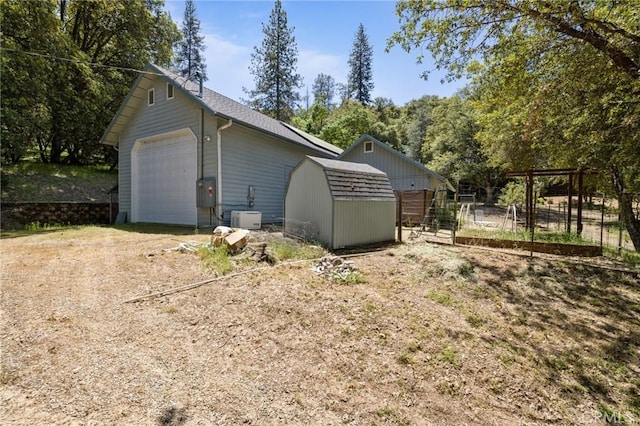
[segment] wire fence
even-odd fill
[[[572,212],[570,222],[568,204],[565,200],[558,202],[554,199],[548,199],[544,205],[536,205],[534,215],[535,233],[540,233],[541,238],[555,236],[560,242],[575,243],[590,243],[596,245],[633,250],[634,246],[624,224],[620,219],[614,202],[584,204],[582,212],[582,229],[578,234],[579,219],[577,215],[576,206],[572,206]],[[515,236],[522,235],[523,239],[527,238],[527,230],[525,229],[524,210],[516,206],[503,207],[478,204],[471,206],[462,204],[459,217],[458,228],[460,235],[464,235],[465,231],[480,229],[489,236],[511,232]]]
[[[530,240],[530,233],[525,226],[525,210],[513,204],[507,207],[498,205],[487,205],[477,200],[476,195],[460,194],[454,199],[451,195],[445,199],[434,197],[434,202],[426,212],[418,224],[415,219],[421,212],[416,211],[415,203],[402,203],[402,222],[409,241],[421,237],[453,242],[454,236],[481,236],[485,238],[506,238],[525,242]],[[584,202],[582,208],[581,230],[578,234],[579,218],[577,213],[577,201],[574,197],[570,213],[567,195],[539,198],[534,211],[535,234],[537,239],[569,244],[585,244],[618,249],[634,250],[633,244],[624,224],[620,219],[616,199],[593,198],[588,202]],[[640,216],[640,197],[634,203],[634,213]]]

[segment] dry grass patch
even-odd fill
[[[136,303],[122,304],[127,298],[196,282],[218,274],[195,254],[164,250],[188,239],[208,243],[210,235],[102,229],[74,232],[74,238],[55,238],[42,234],[3,240],[2,313],[0,319],[3,353],[0,378],[5,423],[194,424],[433,424],[596,424],[604,418],[623,418],[628,424],[639,418],[640,384],[640,290],[635,276],[556,260],[537,259],[531,262],[518,256],[420,244],[404,245],[352,259],[363,281],[349,285],[325,279],[311,271],[312,262],[281,262],[253,273],[223,279],[195,289]],[[236,271],[253,267],[236,256],[227,256]],[[255,239],[281,237],[255,233]]]

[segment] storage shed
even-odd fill
[[[285,193],[285,233],[315,240],[331,249],[335,249],[391,241],[395,239],[396,201],[390,182],[385,173],[367,164],[347,162],[307,156],[291,171]]]

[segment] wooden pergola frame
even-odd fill
[[[531,230],[534,225],[534,209],[535,203],[533,191],[534,177],[539,176],[568,176],[569,180],[566,230],[567,234],[571,232],[571,227],[573,187],[576,176],[578,185],[577,224],[577,234],[581,235],[583,228],[582,218],[583,202],[583,177],[585,174],[590,175],[595,175],[599,173],[596,169],[572,168],[564,169],[533,169],[522,171],[513,171],[506,174],[507,177],[525,177],[526,191],[526,212],[525,216],[526,220],[526,229]]]

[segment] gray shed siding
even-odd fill
[[[444,184],[436,178],[427,174],[409,162],[374,144],[373,145],[373,152],[364,153],[364,143],[359,144],[340,158],[341,160],[359,163],[366,163],[386,173],[394,190],[413,190],[428,189],[433,190],[441,188]]]
[[[326,246],[331,246],[332,240],[333,217],[332,212],[332,199],[323,169],[318,165],[307,160],[301,163],[291,174],[285,196],[285,232],[291,232],[303,222],[312,222],[318,233],[314,239]]]
[[[387,200],[334,200],[334,224],[332,248],[337,248],[395,240],[396,204]]]
[[[345,164],[344,168],[339,170],[326,167],[319,163],[324,161],[308,157],[294,169],[290,177],[285,196],[286,231],[291,231],[299,222],[313,222],[318,233],[315,239],[320,243],[333,249],[395,240],[396,203],[385,175],[378,171],[374,174],[353,169],[353,165],[341,161],[325,162],[327,167],[341,167],[338,163]],[[384,183],[380,182],[380,188],[373,191],[369,197],[363,197],[364,192],[355,191],[354,196],[344,195],[339,185],[332,181],[336,172],[344,177],[340,178],[347,182],[351,179],[356,181],[364,178],[367,173],[372,185],[380,178]]]
[[[128,125],[122,129],[118,148],[119,164],[119,210],[126,213],[130,219],[131,211],[131,151],[136,140],[181,129],[188,128],[196,135],[199,153],[200,147],[200,109],[178,91],[174,91],[174,99],[166,100],[166,82],[156,77],[148,76],[141,80],[138,87],[133,95],[136,99],[137,104]],[[155,95],[155,104],[147,107],[147,90],[154,87]],[[194,191],[197,189],[194,181]]]

